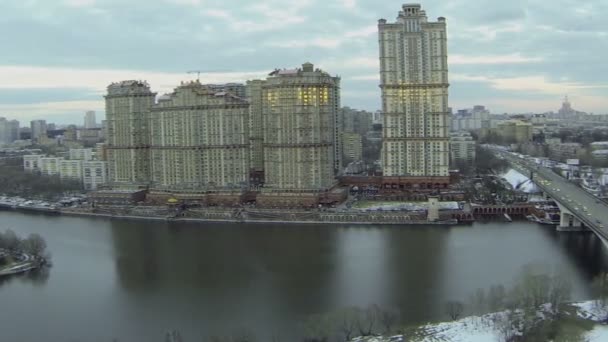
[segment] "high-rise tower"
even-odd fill
[[[395,23],[389,23],[384,19],[379,20],[380,69],[383,113],[383,150],[382,155],[383,171],[385,176],[432,176],[445,177],[449,175],[449,139],[448,78],[446,23],[445,18],[440,17],[437,22],[429,22],[425,12],[419,4],[404,4]]]
[[[151,107],[154,103],[156,94],[151,91],[148,83],[137,81],[125,81],[117,83],[109,85],[106,97],[107,143],[107,151],[109,180],[112,185],[117,186],[124,185],[125,187],[144,186],[150,184],[150,148],[149,119]]]

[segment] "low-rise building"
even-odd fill
[[[37,155],[24,155],[23,158],[23,162],[24,170],[30,172],[39,171],[40,169],[40,159],[44,157],[45,156],[41,155],[35,154]]]
[[[595,160],[602,161],[608,161],[608,149],[603,149],[599,150],[595,150],[591,152],[592,155]]]
[[[561,143],[557,144],[549,144],[549,152],[552,158],[562,161],[566,161],[567,159],[571,159],[578,158],[583,151],[582,145],[579,143]]]
[[[597,141],[599,142],[594,142],[590,144],[592,151],[599,150],[607,150],[608,148],[608,141]]]
[[[82,181],[82,177],[83,175],[82,170],[83,160],[60,160],[59,165],[59,175],[62,180],[68,180]]]
[[[86,161],[82,163],[83,177],[83,182],[85,190],[96,190],[99,186],[107,183],[107,162],[103,161]]]
[[[94,150],[86,148],[88,149],[70,149],[69,152],[69,158],[72,160],[82,160],[87,161],[92,160],[93,156],[93,151]]]
[[[505,142],[518,143],[523,143],[527,142],[532,141],[533,135],[533,124],[519,120],[509,120],[498,124],[496,129],[496,133],[503,138]]]
[[[51,157],[44,157],[39,159],[39,168],[41,173],[48,176],[59,175],[60,169],[60,165],[63,158]]]
[[[462,162],[471,164],[474,162],[476,155],[476,143],[470,133],[466,132],[455,132],[450,134],[450,153],[451,161],[452,165],[456,165]]]

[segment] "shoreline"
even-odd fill
[[[149,220],[171,222],[207,222],[230,223],[267,223],[294,224],[322,224],[343,225],[347,224],[366,225],[447,225],[451,226],[460,225],[465,225],[468,223],[460,223],[455,220],[430,222],[421,220],[420,221],[386,222],[376,222],[368,221],[364,222],[356,221],[328,221],[310,220],[306,221],[302,220],[273,220],[251,219],[224,219],[202,218],[193,218],[189,217],[173,218],[149,216],[125,215],[118,215],[70,211],[60,210],[57,213],[61,215],[80,217],[96,217],[113,219],[136,220]]]

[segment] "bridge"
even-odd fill
[[[608,248],[608,206],[602,201],[566,179],[555,173],[550,169],[516,156],[508,152],[493,148],[489,148],[510,163],[513,169],[530,178],[540,190],[556,202],[561,212],[561,218],[558,230],[568,231],[569,230],[578,230],[587,228],[594,232]]]

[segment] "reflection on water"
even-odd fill
[[[17,278],[6,281],[0,287],[0,299],[14,310],[12,314],[0,312],[0,321],[5,328],[7,340],[36,340],[110,340],[115,337],[125,341],[160,340],[167,330],[178,329],[187,341],[243,329],[252,331],[263,340],[275,334],[287,339],[298,334],[305,317],[349,306],[365,306],[375,304],[400,310],[405,324],[444,318],[443,305],[447,300],[466,300],[474,290],[501,283],[508,286],[527,263],[546,265],[547,270],[559,269],[573,279],[575,300],[589,296],[589,282],[599,271],[607,269],[607,253],[593,234],[560,234],[552,229],[526,222],[477,224],[463,227],[328,226],[253,224],[213,224],[173,223],[56,217],[0,212],[1,222],[21,234],[38,233],[45,238],[53,257],[52,278],[48,273],[37,278]],[[40,330],[22,329],[20,316],[40,325]]]

